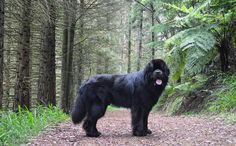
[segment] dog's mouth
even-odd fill
[[[162,85],[162,80],[158,79],[155,81],[156,85]]]

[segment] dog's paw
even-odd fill
[[[146,136],[147,134],[148,133],[143,131],[139,131],[135,130],[137,131],[133,131],[133,136]]]
[[[152,134],[152,131],[149,129],[147,129],[147,134]]]
[[[86,136],[91,137],[98,137],[102,134],[99,132],[95,132],[93,133],[86,133]]]

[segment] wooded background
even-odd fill
[[[162,58],[166,60],[171,70],[171,79],[170,84],[182,82],[188,78],[200,73],[211,73],[218,69],[224,72],[235,72],[236,68],[236,0],[111,0],[0,0],[0,108],[7,109],[17,110],[19,106],[29,109],[39,104],[47,106],[52,105],[60,105],[64,112],[69,113],[70,109],[79,87],[82,81],[95,74],[106,73],[127,73],[139,70],[149,61],[154,58]]]

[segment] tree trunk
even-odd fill
[[[71,105],[73,98],[73,85],[72,87],[73,81],[73,65],[72,67],[73,61],[73,56],[74,40],[76,21],[76,9],[77,1],[75,0],[68,1],[64,0],[64,26],[63,37],[62,58],[62,75],[61,94],[61,108],[62,108],[64,112],[69,113],[70,109],[71,109]],[[69,6],[70,9],[69,10],[67,6]],[[71,12],[68,11],[73,11]]]
[[[66,66],[67,62],[67,58],[68,38],[68,32],[69,22],[68,17],[69,15],[68,10],[66,6],[67,5],[66,0],[64,0],[64,14],[63,18],[64,20],[63,25],[64,29],[63,32],[63,36],[62,53],[62,61],[61,76],[62,80],[61,85],[61,90],[60,105],[62,110],[67,111],[68,103],[67,91],[66,86],[67,74],[68,66]]]
[[[84,47],[83,49],[83,44],[82,40],[84,39],[84,13],[85,7],[84,9],[85,5],[84,0],[80,0],[80,12],[79,27],[80,25],[79,30],[79,40],[78,49],[79,55],[77,60],[78,72],[76,74],[78,75],[77,79],[78,77],[78,81],[77,85],[78,84],[76,89],[79,90],[79,88],[82,82],[83,78],[83,51]]]
[[[152,46],[151,50],[152,48],[152,59],[156,58],[155,57],[155,46],[154,48],[155,34],[153,30],[152,29],[151,38],[151,42],[153,43]],[[150,7],[151,7],[152,12],[151,13],[151,26],[154,27],[155,23],[155,17],[154,19],[155,12],[154,5],[153,7],[153,2],[152,2]]]
[[[30,61],[30,27],[31,21],[30,17],[31,13],[31,0],[22,0],[22,13],[20,25],[21,29],[20,31],[19,44],[18,52],[17,53],[18,57],[17,76],[15,90],[15,95],[14,110],[17,110],[19,105],[23,108],[31,109],[30,108],[30,98],[31,94],[30,83],[30,65],[29,67]]]
[[[229,39],[224,37],[221,42],[219,49],[220,54],[221,66],[221,71],[225,72],[229,70],[229,61],[228,56],[229,46],[229,42],[231,42],[227,40]]]
[[[140,69],[141,64],[142,52],[142,38],[143,24],[143,11],[141,8],[140,13],[139,27],[138,34],[138,43],[139,41],[138,47],[138,51],[136,52],[138,52],[137,67],[137,71],[141,70]]]
[[[43,44],[41,50],[40,66],[38,88],[38,102],[46,106],[52,105],[55,106],[56,104],[56,83],[55,62],[55,16],[56,18],[55,11],[55,5],[53,1],[54,0],[50,0],[44,4],[45,8],[45,10],[48,14],[51,17],[43,23]]]
[[[12,62],[16,60],[14,59],[16,58],[12,57],[15,52],[15,48],[13,48],[15,40],[14,39],[14,31],[9,31],[7,35],[5,35],[4,39],[9,41],[8,42],[4,47],[5,48],[6,48],[4,52],[5,67],[4,68],[5,86],[4,90],[5,94],[5,101],[3,104],[3,105],[5,109],[9,109],[11,104],[12,107],[12,97],[11,92],[12,84],[14,84],[14,82],[12,79],[12,78],[15,73],[15,72],[12,71],[12,68],[16,68],[11,65],[13,64]],[[14,28],[14,21],[8,21],[7,27],[10,28]],[[8,8],[7,10],[13,12],[14,9],[12,5],[6,7],[5,5],[5,12],[6,10],[6,8]],[[15,15],[12,13],[8,13],[9,17],[11,18]]]
[[[220,43],[218,47],[220,55],[221,67],[221,71],[225,72],[228,71],[229,71],[229,57],[230,45],[232,37],[230,33],[231,33],[224,29],[223,36],[223,38],[222,38]]]
[[[132,4],[130,1],[129,4],[130,2],[129,7],[129,14],[130,12],[129,16],[128,20],[129,18],[128,23],[129,21],[128,28],[128,55],[127,53],[128,62],[127,73],[130,73],[131,71],[131,35],[132,27],[131,12]]]
[[[4,47],[4,6],[5,0],[1,0],[0,3],[0,110],[2,107],[3,91],[3,66],[4,62],[2,61],[4,61],[3,57]]]
[[[4,104],[5,108],[8,109],[11,102],[10,92],[11,86],[12,88],[11,72],[11,59],[12,61],[11,57],[12,59],[11,52],[11,48],[7,48],[9,49],[4,51],[6,52],[5,55],[6,61],[4,70],[5,76],[5,96],[6,102]],[[8,34],[8,38],[11,42],[12,40],[13,42],[12,37],[11,35],[13,34]],[[10,24],[9,24],[7,25],[12,25]]]

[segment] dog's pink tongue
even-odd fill
[[[162,80],[158,79],[157,78],[156,83],[157,85],[161,85],[162,84]]]

